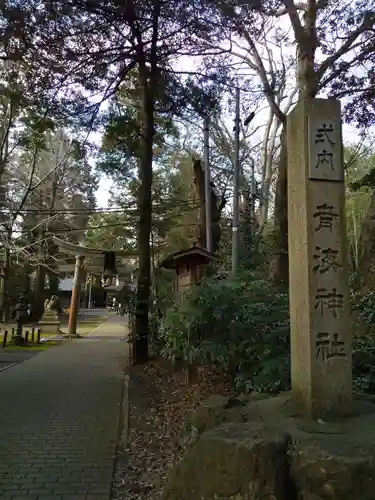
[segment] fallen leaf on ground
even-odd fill
[[[128,446],[126,450],[119,451],[113,487],[113,498],[117,500],[156,500],[160,497],[169,472],[186,452],[183,439],[187,417],[198,405],[212,394],[231,395],[231,385],[225,377],[209,371],[207,367],[198,368],[196,383],[188,387],[186,381],[186,374],[184,370],[173,373],[160,361],[153,361],[141,367],[136,366],[129,369],[130,383],[130,406]]]

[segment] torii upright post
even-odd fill
[[[84,256],[76,256],[76,259],[74,276],[69,314],[68,334],[72,336],[76,336],[77,324],[77,317],[79,300],[81,284],[82,273],[84,264]]]

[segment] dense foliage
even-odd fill
[[[236,279],[215,277],[207,279],[184,295],[180,303],[174,305],[168,309],[161,327],[165,356],[200,363],[209,363],[231,376],[236,390],[274,393],[290,388],[289,321],[288,298],[286,294],[277,292],[271,285],[252,273],[243,272]],[[354,307],[358,314],[357,334],[353,342],[353,373],[355,391],[374,393],[375,386],[375,293],[373,292],[359,300]]]
[[[235,387],[239,390],[251,391],[274,392],[288,388],[289,384],[289,319],[287,295],[277,292],[265,281],[252,274],[244,272],[235,279],[222,279],[214,278],[208,279],[187,294],[179,305],[175,305],[167,312],[163,325],[163,331],[166,355],[179,357],[186,360],[209,361],[232,376]]]
[[[356,334],[353,341],[353,377],[355,386],[361,391],[375,393],[375,293],[371,292],[363,297],[353,297],[353,307],[354,311],[357,315],[357,323],[354,330]]]

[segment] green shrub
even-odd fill
[[[161,339],[165,355],[182,359],[203,362],[209,361],[232,376],[235,388],[241,391],[276,392],[288,389],[290,385],[289,326],[288,298],[286,294],[278,293],[268,282],[258,279],[253,273],[242,274],[236,279],[209,278],[186,293],[181,303],[168,309],[163,319],[160,330]],[[375,293],[373,292],[359,299],[356,298],[354,307],[358,312],[366,331],[353,339],[353,374],[354,390],[375,393]]]
[[[223,279],[213,278],[205,280],[201,285],[195,287],[184,295],[181,304],[173,306],[168,310],[163,322],[162,329],[166,355],[178,357],[187,360],[210,361],[232,376],[235,386],[239,390],[251,391],[274,392],[287,389],[289,385],[289,316],[287,295],[276,292],[268,282],[257,279],[255,275],[246,273],[235,279]]]
[[[358,312],[360,317],[368,327],[368,333],[375,335],[375,292],[371,292],[357,300],[354,306],[354,310]]]
[[[358,329],[362,332],[365,328],[364,334],[357,336],[353,339],[353,380],[355,389],[365,392],[375,393],[375,292],[371,292],[359,299],[353,296],[354,310],[357,311],[360,319],[360,325]]]

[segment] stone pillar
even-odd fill
[[[331,100],[313,99],[300,102],[288,117],[287,125],[288,177],[288,220],[291,333],[291,360],[292,394],[298,406],[306,416],[314,418],[345,415],[350,411],[352,396],[352,373],[351,328],[349,321],[347,251],[345,219],[345,199],[340,102]]]
[[[76,259],[75,269],[73,283],[72,291],[70,308],[69,312],[68,335],[76,335],[77,323],[77,317],[81,285],[82,275],[83,275],[84,257],[82,256],[77,256]]]

